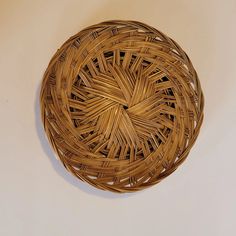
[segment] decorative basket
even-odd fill
[[[142,23],[133,21],[109,21],[88,27],[66,41],[52,58],[44,75],[41,91],[41,111],[44,128],[50,142],[66,169],[80,179],[98,188],[115,192],[129,192],[141,190],[157,183],[170,174],[185,160],[198,135],[203,118],[203,112],[204,100],[197,74],[189,58],[176,42],[154,28]]]

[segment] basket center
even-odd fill
[[[77,131],[84,143],[88,145],[92,151],[98,151],[107,157],[112,149],[115,154],[115,158],[129,159],[132,152],[137,154],[137,158],[145,158],[149,153],[158,149],[161,143],[165,143],[169,137],[174,126],[175,103],[176,101],[171,87],[171,83],[164,73],[157,68],[145,75],[145,67],[149,66],[146,62],[139,68],[135,71],[130,68],[125,68],[121,65],[107,63],[107,72],[99,68],[98,59],[94,65],[85,66],[75,81],[72,92],[72,99],[76,101],[71,104],[71,116]]]

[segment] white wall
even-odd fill
[[[0,0],[0,142],[0,235],[22,235],[51,236],[78,235],[82,236],[93,235],[133,235],[137,236],[150,235],[170,236],[174,235],[209,236],[236,235],[236,191],[235,187],[236,173],[236,95],[235,91],[236,87],[236,0],[119,0],[115,1],[107,0],[36,0]],[[44,135],[39,114],[39,89],[42,76],[52,55],[64,41],[84,27],[108,19],[132,19],[142,21],[159,29],[177,41],[188,53],[199,75],[205,96],[205,119],[199,138],[188,159],[176,172],[159,184],[147,190],[133,194],[118,195],[97,190],[75,179],[57,161]]]

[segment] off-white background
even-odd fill
[[[62,236],[67,235],[92,236],[121,235],[134,236],[152,235],[173,236],[177,235],[208,236],[236,235],[236,137],[236,15],[236,0],[120,0],[116,1],[108,0],[36,0],[0,0],[0,160],[0,235],[7,236],[36,236]],[[57,161],[44,135],[39,114],[39,91],[41,79],[49,61],[56,50],[70,36],[87,26],[108,19],[132,19],[142,21],[157,28],[176,40],[189,55],[199,75],[206,99],[204,123],[199,137],[186,162],[173,174],[158,185],[144,191],[133,194],[118,195],[94,189],[72,177]]]

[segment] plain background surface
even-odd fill
[[[0,235],[23,235],[49,236],[56,235],[78,235],[82,236],[93,235],[127,235],[132,236],[155,235],[170,236],[174,235],[209,236],[236,235],[236,184],[236,156],[235,152],[236,140],[236,46],[236,0],[180,0],[176,1],[156,0],[121,0],[117,1],[105,0],[89,0],[85,1],[67,0],[33,0],[0,0],[0,76],[1,80],[0,91],[0,211]],[[97,190],[79,181],[69,174],[56,159],[44,135],[39,114],[39,90],[42,76],[52,56],[65,40],[85,27],[109,19],[130,19],[142,21],[157,28],[176,40],[189,55],[199,75],[205,96],[205,118],[200,135],[186,162],[173,174],[157,185],[144,191],[133,194],[118,195]]]

